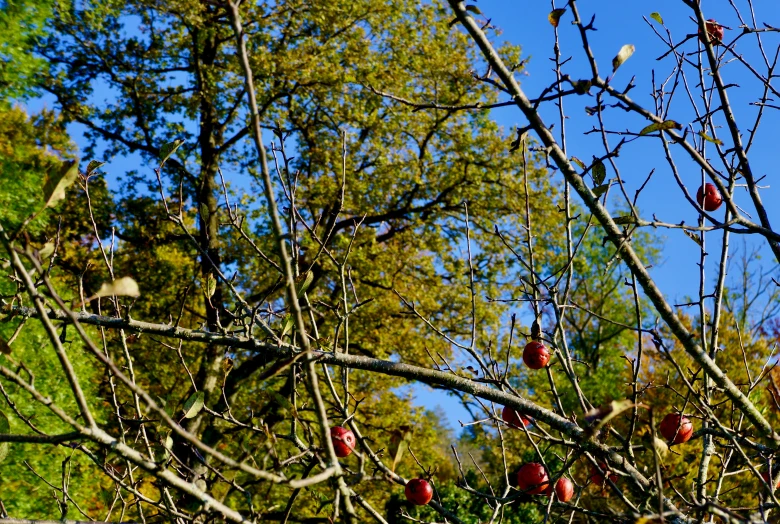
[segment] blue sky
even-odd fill
[[[602,78],[610,73],[612,59],[624,44],[633,44],[637,51],[619,69],[612,84],[622,89],[634,75],[636,87],[629,93],[632,98],[650,108],[654,107],[651,95],[653,71],[657,82],[665,79],[673,69],[671,58],[656,60],[667,49],[643,17],[665,36],[665,30],[648,16],[655,11],[661,15],[675,43],[697,30],[690,13],[680,0],[634,0],[627,2],[601,0],[580,3],[581,16],[588,22],[595,10],[595,30],[589,33],[594,54],[599,63]],[[528,97],[533,98],[556,79],[551,60],[555,34],[546,17],[553,7],[549,2],[523,2],[503,0],[482,0],[476,5],[502,32],[501,39],[522,46],[523,57],[530,59],[519,78]],[[651,169],[657,170],[639,199],[638,206],[645,219],[654,214],[664,222],[696,224],[697,215],[675,183],[657,138],[645,137],[624,147],[617,161],[623,181],[631,195],[644,181]],[[672,303],[682,302],[697,293],[699,247],[679,230],[659,231],[663,241],[662,263],[651,269],[652,275]],[[596,119],[585,114],[584,106],[595,106],[595,97],[583,96],[565,99],[568,153],[589,163],[593,155],[604,155],[599,136],[583,134],[597,125]],[[780,189],[773,187],[772,173],[775,166],[776,136],[779,130],[777,110],[768,110],[751,157],[754,173],[767,176],[762,196],[767,204],[777,201]],[[735,60],[722,69],[727,82],[740,85],[728,91],[743,132],[758,110],[749,104],[759,96],[760,84]],[[576,27],[571,25],[572,15],[568,11],[561,19],[559,30],[562,57],[571,59],[563,69],[573,78],[588,78],[590,74]],[[453,398],[421,386],[410,390],[419,404],[429,406],[441,405],[449,416],[450,425],[457,428],[457,420],[468,420],[467,412]],[[727,0],[710,0],[705,3],[705,16],[734,29],[725,33],[728,43],[739,33],[736,13]],[[649,123],[642,118],[611,107],[605,112],[606,128],[616,131],[638,131]],[[689,191],[695,192],[700,183],[701,173],[678,148],[672,150]],[[757,21],[780,27],[780,4],[775,0],[756,0]],[[694,118],[689,101],[679,92],[672,105],[669,117],[687,126]],[[527,124],[518,109],[510,107],[492,111],[495,119],[508,129]],[[139,158],[108,159],[104,172],[118,173],[135,168],[150,169],[139,164]],[[763,65],[754,38],[743,38],[736,49],[752,64]],[[709,257],[706,272],[712,287],[720,234],[712,233],[707,238]],[[547,124],[557,122],[557,109],[550,103],[540,109]],[[780,42],[780,33],[764,35],[764,45],[770,55]],[[780,207],[768,205],[770,218],[776,226],[780,221]],[[737,201],[749,213],[754,214],[745,192],[737,195]],[[77,125],[70,129],[80,146],[86,144]],[[687,52],[694,52],[698,47],[694,38],[681,47]],[[29,103],[31,111],[51,102],[43,99]],[[745,0],[735,0],[735,4],[748,16]],[[742,239],[732,237],[732,245],[741,247]],[[773,259],[765,249],[764,264]],[[609,165],[607,179],[616,176]],[[612,136],[609,141],[613,146],[620,139]],[[612,201],[613,210],[619,202]],[[725,128],[720,133],[726,139]]]

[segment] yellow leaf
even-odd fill
[[[548,18],[549,21],[553,27],[558,27],[561,16],[566,12],[566,8],[559,8],[555,9],[549,13]]]

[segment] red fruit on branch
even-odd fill
[[[673,441],[676,444],[686,443],[691,437],[693,433],[693,424],[687,418],[675,413],[668,413],[659,425],[659,430],[662,436],[669,442]]]
[[[523,351],[523,360],[528,367],[532,369],[540,369],[545,367],[548,363],[550,359],[550,354],[548,349],[541,342],[533,341],[526,345]]]
[[[355,446],[355,437],[352,431],[340,426],[335,426],[330,429],[331,440],[337,457],[342,458],[346,457],[351,454]]]
[[[710,40],[713,45],[721,45],[724,35],[724,28],[713,19],[708,19],[705,23],[706,30]],[[698,32],[699,38],[703,43],[704,41],[703,34],[700,29]]]
[[[502,417],[503,421],[509,425],[510,427],[519,428],[522,426],[528,427],[532,423],[531,419],[525,416],[520,414],[514,409],[510,407],[504,406],[502,412]]]
[[[616,482],[618,478],[609,468],[606,463],[600,462],[598,467],[605,473],[602,473],[595,467],[591,464],[591,472],[590,479],[591,483],[599,485],[603,485],[605,481],[605,474],[606,474],[611,482]]]
[[[549,484],[549,477],[544,467],[538,463],[527,463],[521,467],[517,474],[518,489],[528,494],[534,495],[539,494],[544,494],[548,488]]]
[[[704,210],[709,212],[717,210],[721,205],[723,200],[721,195],[717,188],[712,183],[706,183],[705,185],[700,187],[697,192],[697,202]]]
[[[432,500],[433,494],[433,488],[427,480],[420,478],[409,480],[405,487],[405,495],[408,501],[409,501],[416,505],[427,505]]]
[[[558,481],[555,486],[555,491],[557,499],[562,502],[566,502],[570,501],[573,497],[574,493],[574,486],[571,480],[565,477],[561,477]]]

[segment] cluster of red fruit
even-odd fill
[[[551,496],[554,488],[558,501],[567,502],[574,496],[574,485],[567,477],[561,477],[553,489],[544,466],[537,463],[527,463],[522,466],[517,474],[518,489],[530,495],[540,494]],[[671,412],[662,420],[659,429],[664,438],[677,444],[687,442],[693,434],[693,426],[687,418]],[[406,483],[405,492],[406,499],[417,505],[427,505],[433,498],[433,488],[426,479],[416,478]],[[330,429],[331,440],[337,457],[344,458],[351,454],[355,447],[355,437],[353,432],[341,426],[335,426]],[[549,351],[541,342],[533,341],[524,346],[523,359],[530,369],[541,369],[549,363],[550,355]],[[502,419],[510,427],[518,429],[532,424],[533,420],[510,407],[505,406],[502,411]],[[708,211],[716,209],[720,204],[720,195],[710,183],[704,190],[700,189],[697,197],[701,206]],[[612,482],[617,481],[617,476],[610,473],[606,464],[599,463],[600,470],[592,467],[590,479],[594,484],[603,484],[605,479],[603,471]],[[712,198],[713,193],[718,199],[714,209],[709,209],[708,198]]]
[[[519,490],[531,495],[542,495],[551,496],[553,491],[547,472],[542,464],[536,463],[526,463],[521,467],[517,473],[517,486]],[[559,501],[564,502],[568,502],[573,498],[574,492],[574,487],[572,481],[565,477],[561,477],[555,485],[554,491]]]
[[[518,489],[532,495],[539,494],[551,496],[553,489],[546,471],[542,465],[537,463],[527,463],[522,466],[517,474],[517,479]],[[502,409],[502,419],[511,427],[515,428],[526,427],[532,424],[532,420],[528,417],[519,413],[513,408],[506,406]],[[573,483],[567,478],[561,477],[555,485],[554,490],[559,501],[568,502],[573,497],[574,489]],[[545,352],[547,351],[542,344],[538,344],[543,348]]]
[[[542,465],[534,462],[524,464],[517,473],[517,479],[518,489],[532,495],[551,495],[553,490],[547,472]],[[678,444],[686,443],[693,435],[693,425],[688,418],[675,413],[669,413],[664,418],[659,426],[659,431],[666,440]],[[502,419],[509,427],[518,428],[522,426],[526,427],[532,424],[532,420],[526,416],[518,413],[515,409],[505,406],[502,411]],[[589,478],[594,485],[603,485],[607,478],[613,482],[617,482],[617,475],[611,472],[607,464],[602,462],[598,468],[592,466]],[[561,477],[554,487],[558,501],[567,502],[573,497],[574,491],[573,483],[567,477]],[[765,481],[769,476],[764,473]]]
[[[409,480],[405,487],[405,495],[408,501],[416,505],[426,505],[433,499],[433,489],[430,483],[426,479],[420,478]],[[333,426],[330,431],[331,440],[336,456],[340,458],[344,458],[350,455],[353,451],[355,447],[355,437],[353,432],[341,426]]]

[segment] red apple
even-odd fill
[[[591,470],[590,481],[594,484],[603,485],[605,481],[604,473],[603,475],[598,469],[591,465]],[[606,463],[600,462],[599,464],[599,468],[606,473],[610,481],[616,482],[618,478],[614,473],[612,473]]]
[[[355,437],[352,431],[340,426],[335,426],[330,429],[331,440],[337,457],[342,458],[346,457],[351,454],[355,447]]]
[[[538,463],[527,463],[521,467],[517,474],[518,489],[528,494],[534,495],[539,494],[544,494],[549,485],[549,477],[544,467]]]
[[[558,481],[555,486],[555,491],[557,499],[562,502],[566,502],[570,501],[573,497],[574,493],[574,486],[571,480],[565,477],[561,477]]]
[[[531,419],[525,416],[520,414],[514,409],[510,407],[504,406],[502,412],[502,417],[503,421],[511,427],[516,428],[520,428],[522,423],[522,426],[528,427],[532,423]]]
[[[706,30],[713,45],[720,45],[724,36],[724,28],[713,19],[708,19],[705,23]],[[699,38],[703,43],[704,41],[703,34],[700,29],[698,32]]]
[[[712,183],[707,183],[698,189],[697,194],[697,201],[704,210],[709,212],[717,210],[721,205],[723,200],[721,195],[717,188]]]
[[[691,437],[693,433],[693,425],[690,420],[675,413],[668,413],[659,425],[659,430],[661,434],[666,440],[671,442],[673,440],[674,444],[679,444],[687,442]]]
[[[764,471],[761,475],[764,480],[766,483],[771,485],[771,481],[769,477],[769,473]],[[775,489],[780,488],[780,481],[778,481],[775,487]],[[775,470],[772,475],[777,476],[777,472]]]
[[[532,341],[525,346],[523,353],[523,360],[528,367],[532,369],[540,369],[545,367],[548,363],[550,359],[550,354],[548,349],[540,342],[536,341]]]
[[[432,500],[433,494],[433,488],[427,480],[420,478],[409,480],[405,487],[405,495],[408,501],[409,501],[416,505],[427,505]]]

